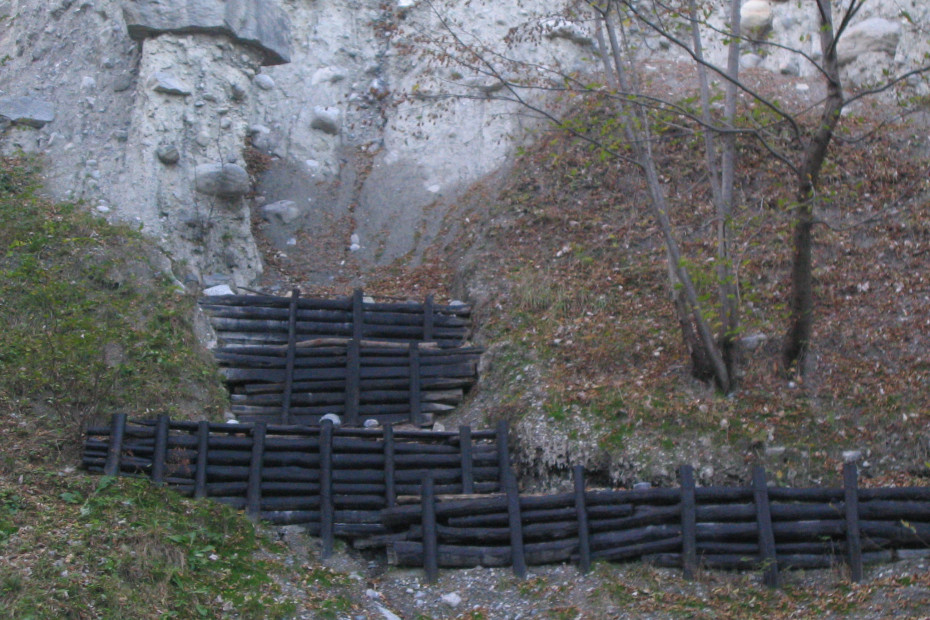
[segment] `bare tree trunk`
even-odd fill
[[[721,390],[728,393],[732,388],[730,375],[726,364],[721,356],[711,330],[702,312],[695,287],[682,261],[681,253],[668,216],[668,205],[651,150],[648,132],[648,119],[640,107],[635,104],[630,105],[620,102],[618,106],[625,136],[633,151],[635,160],[643,172],[650,197],[649,203],[650,209],[662,233],[666,248],[672,283],[672,295],[685,343],[689,350],[694,367],[694,375],[705,378],[713,377]],[[603,23],[608,35],[610,52],[613,62],[612,68],[606,54],[607,47],[603,40],[603,35],[598,31],[605,68],[622,92],[633,92],[627,72],[624,67],[621,46],[614,26],[609,17],[609,10],[601,12]]]
[[[729,249],[730,226],[734,205],[735,149],[735,136],[728,134],[723,135],[723,151],[720,165],[718,166],[716,140],[713,132],[709,129],[712,125],[709,81],[707,69],[704,63],[703,47],[695,0],[689,0],[689,10],[692,27],[693,50],[697,63],[704,129],[705,157],[716,214],[718,296],[720,325],[717,340],[723,360],[733,382],[734,371],[737,364],[739,323],[736,283]],[[737,84],[739,76],[740,28],[739,20],[740,0],[731,0],[730,15],[732,34],[729,40],[727,74],[731,79],[727,82],[724,112],[724,123],[728,128],[732,128],[735,115],[737,98]]]
[[[805,150],[803,162],[798,172],[798,186],[793,239],[793,261],[791,275],[790,326],[784,342],[783,359],[786,369],[803,375],[813,326],[813,259],[812,255],[814,214],[818,179],[844,105],[844,101],[836,50],[836,41],[830,0],[817,0],[821,26],[819,33],[821,48],[823,55],[823,68],[827,83],[827,93],[819,127]]]

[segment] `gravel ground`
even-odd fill
[[[427,584],[423,570],[387,567],[383,557],[364,557],[344,547],[326,561],[319,560],[319,542],[296,527],[272,530],[286,542],[291,553],[286,561],[299,563],[306,581],[282,584],[284,593],[301,602],[295,618],[336,618],[350,620],[438,619],[513,620],[532,618],[572,619],[679,618],[930,618],[930,552],[917,553],[895,562],[868,566],[863,584],[851,584],[841,564],[830,570],[784,572],[782,589],[765,589],[758,574],[704,571],[694,581],[686,581],[678,570],[656,568],[640,562],[621,564],[598,563],[584,576],[572,565],[532,567],[526,579],[519,579],[507,568],[477,568],[462,570],[441,570],[437,584]]]

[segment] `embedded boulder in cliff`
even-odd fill
[[[226,35],[238,43],[256,48],[262,53],[264,65],[275,65],[289,63],[291,54],[289,19],[274,0],[178,0],[168,3],[157,0],[124,0],[122,4],[124,17],[130,37],[139,40],[165,33],[197,33]]]
[[[854,61],[864,54],[871,52],[882,52],[894,58],[902,32],[902,27],[899,22],[876,17],[865,20],[849,28],[837,46],[838,61],[842,65],[846,65]]]
[[[30,97],[10,97],[8,98],[0,98],[0,118],[5,118],[14,123],[39,128],[53,121],[55,117],[55,107],[52,103]]]
[[[203,164],[196,167],[195,172],[195,188],[198,192],[227,199],[237,198],[249,192],[251,188],[251,184],[247,171],[235,164],[227,163],[225,164]]]

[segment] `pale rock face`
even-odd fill
[[[40,153],[47,163],[45,183],[55,197],[109,206],[106,217],[139,226],[195,275],[224,274],[234,286],[247,285],[262,272],[249,209],[289,200],[289,208],[270,212],[279,252],[301,251],[288,245],[302,227],[316,238],[363,239],[345,246],[361,266],[373,266],[411,255],[414,260],[443,233],[450,207],[473,183],[508,168],[516,148],[531,139],[541,124],[499,97],[508,94],[499,79],[433,60],[424,51],[423,33],[442,33],[434,8],[478,40],[504,51],[505,40],[517,40],[507,53],[534,63],[540,76],[551,68],[584,76],[598,70],[587,19],[551,19],[562,5],[544,0],[522,0],[517,5],[491,0],[392,0],[99,0],[58,4],[52,12],[46,0],[0,0],[0,59],[0,151]],[[930,3],[917,0],[866,3],[840,47],[844,79],[852,86],[915,67],[929,50]],[[741,6],[741,25],[783,46],[802,46],[810,58],[818,59],[817,18],[812,2],[749,0]],[[247,144],[274,158],[271,169],[259,178],[260,203],[242,195],[248,175],[239,174],[237,191],[222,195],[197,191],[198,166],[226,164],[247,170],[243,151]],[[807,80],[820,77],[812,63],[764,42],[744,46],[742,64]],[[676,61],[682,52],[653,39],[642,54]],[[727,53],[721,37],[706,33],[708,60],[722,64]],[[710,22],[723,29],[727,18],[726,1],[716,0]],[[545,36],[512,39],[510,33],[522,29]],[[9,102],[33,101],[26,115]],[[915,23],[902,22],[898,11],[907,10]],[[926,86],[917,80],[913,92],[926,94]],[[532,102],[549,105],[540,95]]]

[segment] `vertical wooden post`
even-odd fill
[[[296,351],[296,329],[298,305],[300,290],[295,287],[292,292],[289,304],[288,339],[288,345],[286,357],[285,378],[285,384],[282,396],[282,406],[280,423],[286,425],[292,423],[290,410],[292,397],[293,385],[293,379]]]
[[[255,422],[252,429],[252,447],[249,470],[249,476],[247,485],[246,512],[251,518],[256,518],[260,515],[261,505],[261,488],[263,472],[264,449],[266,430],[266,424],[262,422]]]
[[[499,466],[502,489],[507,496],[511,551],[513,571],[520,578],[526,578],[527,568],[525,560],[520,499],[515,477],[510,465],[508,439],[509,435],[506,421],[500,421],[497,427],[498,466]]]
[[[845,463],[843,469],[846,530],[847,557],[852,581],[858,583],[863,580],[863,564],[861,546],[859,522],[858,491],[857,468],[855,463]]]
[[[333,441],[333,425],[331,420],[323,420],[320,429],[320,500],[322,551],[321,556],[324,560],[332,555],[334,543],[334,509],[332,491]]]
[[[436,521],[436,512],[433,473],[429,471],[424,477],[422,483],[421,506],[423,538],[423,559],[427,582],[433,584],[438,580],[438,541]]]
[[[428,295],[425,300],[424,307],[423,342],[429,342],[434,341],[434,317],[435,307],[433,295]]]
[[[198,421],[198,442],[194,497],[199,499],[206,497],[206,490],[208,455],[209,427],[209,422],[205,421]]]
[[[127,418],[127,414],[123,413],[113,414],[111,420],[110,439],[104,469],[104,474],[108,476],[115,476],[119,474],[120,470],[120,462]]]
[[[394,434],[392,425],[385,425],[383,430],[384,446],[384,454],[385,498],[387,507],[392,509],[396,504],[395,474],[394,451]]]
[[[154,450],[152,460],[152,479],[155,484],[159,486],[164,485],[164,473],[167,456],[167,448],[170,419],[168,415],[164,414],[160,414],[157,418],[155,430],[155,437]]]
[[[696,539],[696,511],[695,484],[693,468],[689,465],[682,465],[679,470],[680,484],[680,493],[682,544],[682,562],[684,578],[690,580],[695,578],[697,566]]]
[[[573,468],[574,495],[576,515],[578,526],[579,552],[579,568],[582,573],[587,573],[590,568],[591,560],[588,523],[585,492],[585,483],[584,466],[578,465]]]
[[[361,340],[364,336],[364,302],[362,289],[355,289],[353,293],[352,302],[352,339]]]
[[[345,424],[349,426],[355,426],[359,424],[360,378],[361,352],[361,340],[363,336],[363,324],[364,318],[362,289],[355,289],[353,296],[353,335],[348,344],[347,353],[347,368],[345,402]]]
[[[767,587],[775,588],[779,587],[779,576],[767,486],[766,475],[763,467],[758,465],[752,468],[752,481],[757,523],[760,558],[763,568],[763,582]]]
[[[473,458],[472,443],[472,438],[470,426],[469,425],[460,426],[459,433],[459,446],[461,458],[462,482],[462,494],[474,494]]]
[[[409,393],[410,423],[414,425],[419,426],[421,422],[421,388],[420,365],[420,354],[417,342],[410,342],[408,350],[409,376]]]

